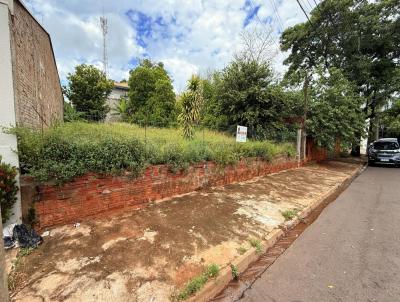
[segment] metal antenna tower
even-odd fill
[[[106,36],[108,32],[108,26],[107,19],[104,15],[104,11],[103,9],[103,14],[100,18],[100,23],[102,31],[103,39],[103,70],[106,76],[107,76],[108,58],[107,53],[107,49]]]

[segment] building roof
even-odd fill
[[[125,90],[129,90],[129,87],[127,82],[114,82],[114,88]]]

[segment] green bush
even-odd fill
[[[15,128],[11,130],[18,138],[21,173],[31,175],[41,181],[55,180],[59,184],[89,172],[99,173],[116,174],[128,171],[134,176],[139,175],[147,165],[166,164],[175,172],[186,169],[192,164],[208,161],[214,161],[223,166],[237,163],[241,159],[252,157],[258,157],[269,161],[278,156],[292,156],[295,152],[293,144],[277,144],[267,141],[251,141],[239,144],[235,142],[234,138],[220,133],[204,130],[204,140],[202,132],[197,132],[193,140],[183,140],[179,129],[155,128],[144,129],[137,126],[124,123],[104,124],[81,122],[73,122],[57,125],[43,132],[20,128]]]
[[[0,155],[0,201],[2,221],[3,223],[6,222],[12,213],[11,210],[13,206],[17,199],[18,186],[16,181],[17,169],[10,165],[3,162]]]

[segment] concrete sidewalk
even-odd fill
[[[160,202],[139,210],[127,213],[93,219],[82,223],[77,227],[70,225],[52,229],[42,245],[20,261],[18,268],[11,273],[14,301],[169,301],[171,296],[178,291],[192,278],[200,274],[206,265],[215,263],[223,268],[245,251],[250,248],[249,239],[262,240],[273,230],[285,222],[283,214],[286,210],[300,211],[338,184],[342,182],[358,168],[360,164],[337,162],[332,161],[317,165],[310,165],[256,179],[252,181],[199,191],[183,196]]]

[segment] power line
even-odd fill
[[[312,12],[313,8],[309,0],[306,0],[306,1],[311,9]]]
[[[312,24],[308,15],[305,10],[301,4],[299,0],[296,0],[296,1],[305,15],[309,22]]]
[[[281,18],[279,14],[277,6],[275,0],[270,0],[271,4],[276,16],[276,18],[280,26],[280,31],[283,32],[284,26]]]
[[[255,12],[255,16],[259,23],[261,23],[262,26],[265,27],[266,30],[269,31],[272,29],[273,31],[273,28],[267,28],[266,24],[259,18],[257,11]],[[280,51],[280,46],[276,39],[273,38],[273,33],[271,38],[271,34],[270,33],[271,40],[275,43],[278,48],[279,53]],[[252,10],[255,10],[255,7],[252,0],[248,0],[250,1],[248,2]]]

